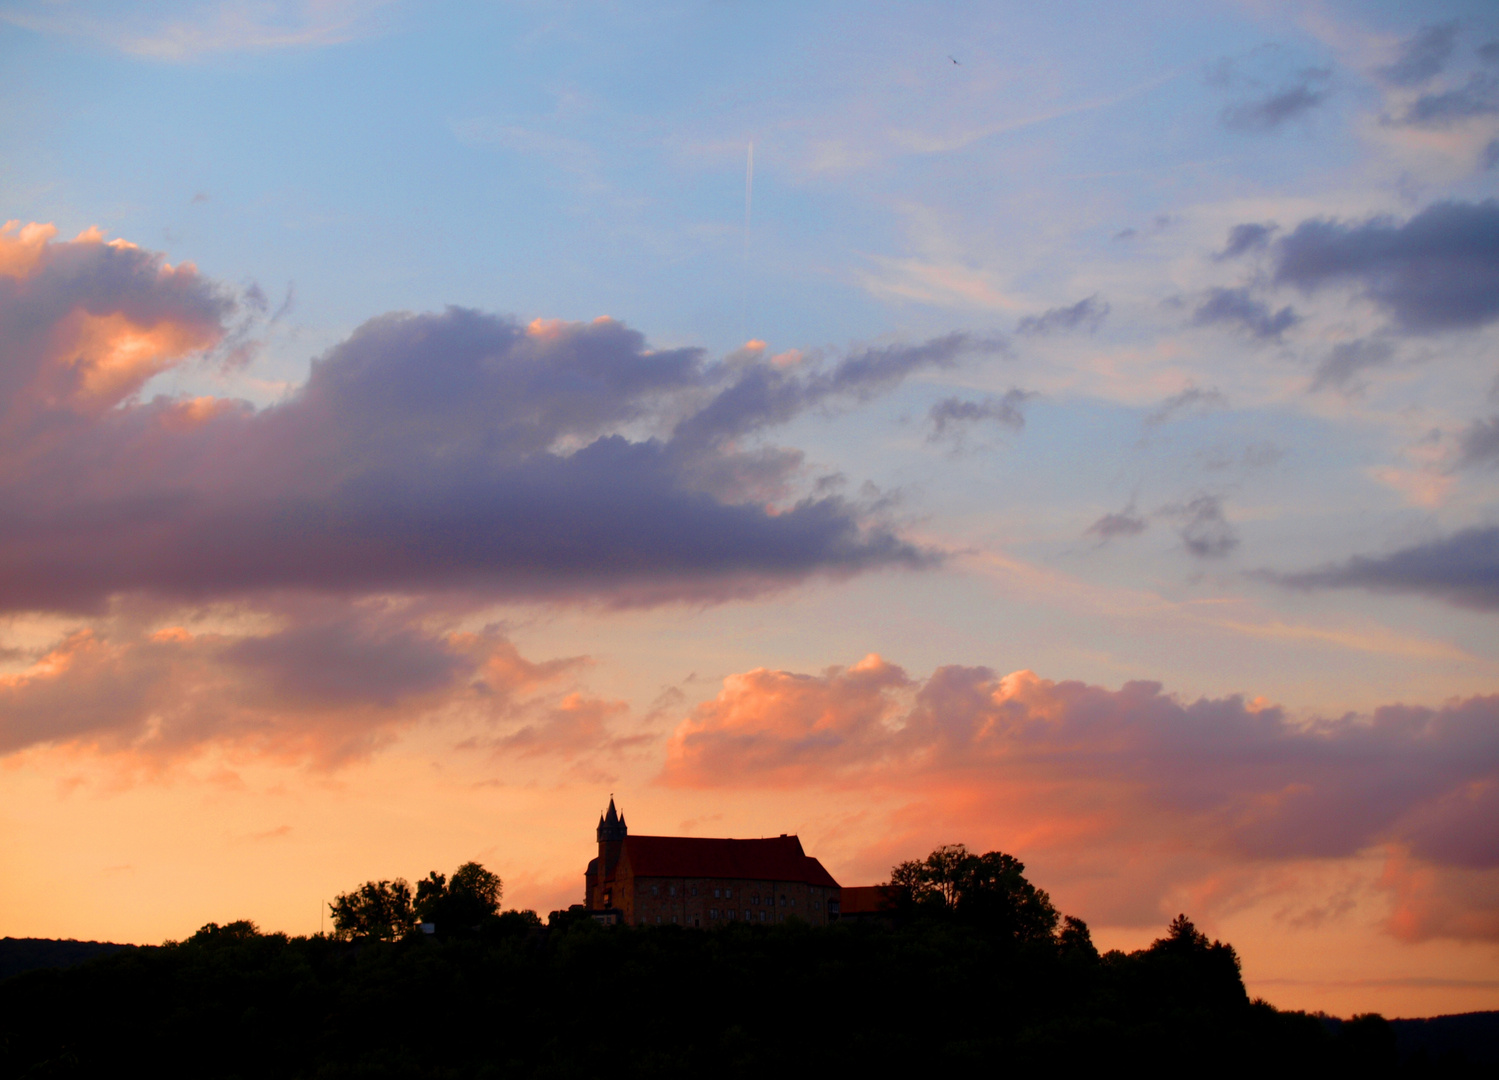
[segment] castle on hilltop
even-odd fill
[[[612,796],[606,813],[600,817],[597,829],[598,856],[589,862],[585,875],[585,907],[601,922],[643,926],[669,924],[704,928],[736,922],[771,924],[794,917],[813,925],[826,925],[839,917],[841,888],[816,858],[806,855],[796,835],[760,839],[630,836],[623,815],[617,812]]]

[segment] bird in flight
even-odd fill
[[[953,64],[961,66],[960,62],[956,60],[953,56],[949,54],[948,58],[951,60]]]

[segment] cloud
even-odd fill
[[[1426,26],[1402,44],[1399,57],[1394,63],[1378,69],[1377,74],[1387,84],[1403,87],[1412,87],[1424,84],[1441,72],[1454,51],[1459,28],[1458,21]]]
[[[1383,216],[1352,224],[1323,218],[1305,221],[1275,245],[1275,280],[1311,293],[1335,283],[1362,286],[1363,295],[1394,318],[1397,326],[1410,334],[1479,327],[1499,318],[1499,202],[1490,199],[1477,203],[1450,201],[1433,204],[1402,224]]]
[[[172,267],[159,256],[122,241],[104,242],[98,230],[88,230],[70,243],[56,243],[54,227],[7,222],[0,230],[0,432],[9,445],[0,449],[11,462],[16,440],[54,426],[59,415],[98,416],[130,400],[154,375],[220,343],[237,305],[229,292],[201,277],[190,263]]]
[[[661,779],[670,786],[706,789],[779,789],[815,785],[843,791],[892,791],[939,811],[943,804],[997,816],[1041,856],[1101,867],[1097,907],[1125,907],[1121,894],[1144,890],[1160,905],[1181,878],[1210,864],[1349,858],[1380,847],[1393,848],[1424,868],[1492,873],[1499,865],[1499,696],[1473,697],[1434,709],[1394,705],[1357,715],[1297,724],[1279,707],[1237,696],[1182,702],[1151,681],[1128,682],[1117,691],[1076,682],[1052,682],[1025,670],[1001,677],[985,667],[942,667],[922,681],[876,655],[855,665],[811,675],[761,668],[726,678],[719,695],[695,709],[674,731]],[[1414,938],[1438,933],[1499,937],[1499,920],[1491,904],[1458,930],[1452,921],[1390,928]]]
[[[137,11],[97,0],[60,5],[46,2],[17,3],[0,12],[0,20],[36,32],[86,39],[143,59],[185,63],[218,53],[317,48],[345,43],[377,30],[376,15],[393,0],[220,0],[216,2],[159,3]]]
[[[1259,575],[1288,587],[1309,590],[1332,588],[1362,588],[1377,592],[1419,594],[1441,599],[1461,607],[1499,612],[1499,526],[1477,526],[1459,531],[1445,538],[1414,545],[1383,556],[1357,556],[1343,563],[1295,573],[1266,573]]]
[[[1148,522],[1137,513],[1134,499],[1122,511],[1106,513],[1090,525],[1084,535],[1097,537],[1101,545],[1118,537],[1128,537],[1138,535],[1148,528]]]
[[[929,441],[936,441],[948,436],[957,434],[960,426],[989,421],[1019,433],[1025,426],[1025,418],[1021,406],[1036,394],[1013,387],[1001,397],[987,397],[979,401],[967,401],[957,398],[946,398],[931,406],[928,417],[932,425]]]
[[[1196,410],[1228,407],[1227,399],[1215,388],[1204,389],[1190,385],[1182,391],[1163,401],[1158,407],[1145,417],[1144,423],[1147,428],[1159,427],[1181,413]]]
[[[767,426],[783,423],[809,409],[841,399],[861,401],[893,387],[910,374],[925,367],[950,368],[965,351],[1003,352],[1003,341],[975,339],[955,332],[915,346],[891,346],[864,349],[849,356],[827,372],[806,372],[772,363],[748,363],[729,373],[709,402],[676,426],[672,440],[689,446],[716,445]]]
[[[1163,508],[1162,513],[1177,520],[1179,524],[1179,534],[1188,552],[1199,558],[1221,558],[1232,552],[1241,542],[1224,515],[1222,501],[1216,496],[1202,493],[1181,504],[1174,504]]]
[[[1110,305],[1095,294],[1069,306],[1050,309],[1038,316],[1027,316],[1021,319],[1017,325],[1016,332],[1023,335],[1033,336],[1084,328],[1091,334],[1100,327],[1110,311]]]
[[[1459,452],[1458,468],[1499,465],[1499,414],[1488,418],[1474,421],[1459,437]]]
[[[477,633],[430,627],[410,611],[388,604],[370,603],[331,609],[299,606],[261,612],[255,622],[277,624],[248,631],[164,624],[122,613],[95,626],[70,632],[35,656],[29,666],[0,680],[0,757],[42,745],[82,747],[159,762],[190,755],[212,744],[328,768],[365,756],[416,723],[456,712],[472,720],[494,724],[532,713],[548,700],[536,694],[581,666],[577,658],[537,663],[524,659],[505,637],[492,629]]]
[[[1327,388],[1346,389],[1358,375],[1371,368],[1387,364],[1394,354],[1393,348],[1387,341],[1359,339],[1335,345],[1316,368],[1310,388],[1313,392]]]
[[[1401,116],[1388,122],[1404,125],[1432,128],[1448,128],[1471,118],[1499,113],[1499,78],[1481,73],[1475,73],[1460,87],[1435,93],[1423,94],[1412,103]]]
[[[1326,101],[1332,92],[1324,85],[1332,73],[1319,69],[1310,69],[1301,73],[1299,81],[1263,97],[1225,107],[1220,117],[1223,126],[1231,130],[1263,132],[1273,131],[1289,121],[1308,113]]]
[[[1224,249],[1212,255],[1213,261],[1223,261],[1235,258],[1250,251],[1264,249],[1268,244],[1269,239],[1279,226],[1273,223],[1244,223],[1233,227],[1229,233]]]
[[[1255,339],[1263,341],[1279,341],[1283,333],[1301,320],[1289,305],[1274,312],[1262,301],[1253,298],[1247,288],[1225,288],[1217,287],[1209,290],[1193,314],[1192,324],[1197,326],[1228,325],[1238,329]]]
[[[923,566],[932,560],[853,503],[798,489],[799,451],[762,444],[754,437],[807,411],[857,404],[915,372],[1000,346],[961,335],[853,351],[837,361],[779,365],[755,347],[713,364],[697,349],[651,349],[641,334],[612,319],[528,325],[465,309],[373,318],[313,363],[307,383],[269,409],[223,399],[137,398],[151,377],[224,340],[232,301],[188,266],[173,268],[141,249],[84,239],[60,245],[32,229],[0,238],[0,363],[0,495],[8,509],[0,539],[0,610],[97,610],[113,595],[139,592],[197,602],[287,589],[343,596],[437,591],[474,600],[525,596],[641,603],[748,595],[822,573],[841,575],[881,566]]]
[[[1176,222],[1170,215],[1162,214],[1154,216],[1150,225],[1142,229],[1128,227],[1116,233],[1111,239],[1117,241],[1126,241],[1136,239],[1142,236],[1154,236],[1163,232]]]

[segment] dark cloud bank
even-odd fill
[[[1310,570],[1285,574],[1269,573],[1262,575],[1280,584],[1299,589],[1362,588],[1379,592],[1420,594],[1444,600],[1458,606],[1485,611],[1499,611],[1499,527],[1489,526],[1464,529],[1445,538],[1414,545],[1380,556],[1358,556],[1341,563]]]
[[[1402,224],[1386,216],[1355,223],[1324,219],[1307,220],[1273,245],[1275,283],[1294,286],[1308,294],[1333,285],[1352,285],[1393,319],[1398,328],[1412,334],[1481,327],[1499,318],[1499,201],[1491,199],[1476,203],[1452,201],[1433,204]]]
[[[233,304],[212,282],[164,272],[159,258],[137,249],[76,243],[50,245],[30,271],[0,281],[0,610],[91,610],[118,593],[143,592],[198,601],[258,591],[301,589],[340,593],[466,590],[489,596],[593,596],[622,604],[674,597],[723,598],[822,572],[842,574],[885,565],[919,566],[931,558],[840,497],[796,497],[800,453],[746,441],[810,409],[856,401],[891,387],[916,369],[952,365],[962,353],[993,347],[956,333],[918,345],[864,349],[834,363],[781,367],[755,352],[711,364],[700,349],[652,350],[635,330],[614,321],[525,325],[472,310],[373,318],[314,364],[308,382],[283,403],[259,411],[242,402],[134,398],[153,370],[115,373],[107,333],[197,333],[193,346],[221,339]],[[61,329],[97,316],[99,333],[59,345]],[[66,353],[74,347],[101,351],[92,369]]]

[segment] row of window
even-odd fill
[[[723,899],[733,899],[733,888],[714,888],[713,893],[714,898]],[[796,907],[797,902],[795,897],[788,898],[784,893],[780,895],[780,905]],[[761,895],[757,892],[748,897],[748,902],[753,905],[762,905]],[[765,896],[763,905],[775,906],[776,901],[774,894]],[[650,895],[657,898],[660,894],[660,886],[654,884],[650,886]],[[667,887],[667,896],[672,897],[677,896],[677,888],[674,884]],[[694,885],[690,890],[690,896],[698,896],[698,888]]]
[[[732,921],[738,918],[738,911],[734,909],[728,909],[723,912],[723,918]],[[746,910],[742,912],[744,921],[755,921],[756,913]],[[720,911],[715,908],[710,908],[709,915],[710,920],[716,920],[720,918]],[[758,921],[764,922],[768,921],[768,913],[762,909],[758,914]]]

